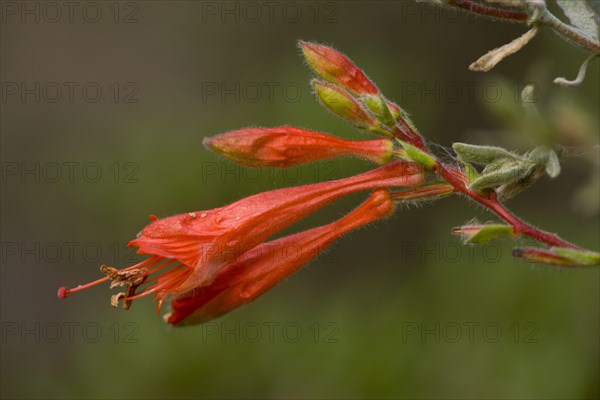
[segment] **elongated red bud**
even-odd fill
[[[317,75],[329,82],[333,83],[339,86],[355,95],[376,94],[379,92],[377,88],[373,82],[367,78],[366,74],[352,62],[349,58],[330,47],[315,43],[300,41],[299,45],[307,62]]]
[[[278,167],[283,168],[310,162],[344,156],[353,156],[366,159],[381,164],[389,162],[393,154],[393,143],[387,139],[364,140],[356,141],[347,140],[323,133],[287,126],[271,128],[246,128],[233,131],[210,138],[205,139],[204,144],[213,150],[240,164],[253,167]]]

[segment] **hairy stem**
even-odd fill
[[[392,193],[392,199],[399,201],[424,200],[437,198],[452,194],[455,190],[452,185],[446,184],[435,184],[415,189]]]
[[[456,191],[464,194],[476,202],[486,207],[512,226],[516,232],[533,238],[550,246],[576,248],[578,247],[562,239],[554,234],[543,231],[528,224],[514,215],[498,201],[495,192],[491,192],[489,196],[486,197],[475,191],[469,189],[465,183],[466,179],[463,171],[459,169],[445,164],[438,161],[437,168],[438,175],[447,182],[454,187]]]
[[[583,34],[578,30],[563,22],[547,10],[540,16],[540,23],[541,23],[550,27],[560,36],[567,40],[592,53],[600,53],[600,44],[594,41],[594,40]]]
[[[438,176],[445,181],[452,187],[454,192],[461,193],[490,210],[514,228],[515,233],[519,233],[530,237],[549,246],[573,248],[577,250],[577,246],[566,241],[554,234],[543,231],[530,225],[513,214],[497,199],[496,193],[492,191],[489,195],[485,196],[468,188],[466,175],[462,169],[446,164],[437,159],[435,169]],[[435,157],[427,146],[421,141],[417,140],[413,145],[417,146],[433,157]],[[407,137],[406,133],[398,129],[394,132],[398,138]],[[426,191],[430,189],[424,188],[423,193],[427,198]],[[421,137],[413,132],[414,137]]]
[[[528,11],[526,7],[511,9],[493,5],[492,3],[487,4],[471,0],[445,0],[445,4],[449,6],[459,8],[477,14],[497,19],[523,23],[536,24],[542,26],[548,26],[564,39],[594,54],[600,53],[600,44],[584,34],[574,27],[562,21],[545,8],[545,3],[542,3],[532,11]],[[537,10],[537,15],[531,14]]]
[[[447,0],[447,5],[467,10],[471,12],[493,18],[514,21],[527,22],[529,15],[526,10],[512,10],[488,5],[470,0]]]

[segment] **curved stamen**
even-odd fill
[[[114,295],[112,301],[115,306],[122,299],[127,309],[131,301],[145,296],[149,294],[159,292],[154,300],[159,300],[158,309],[159,311],[163,299],[166,297],[165,290],[175,288],[182,283],[191,273],[192,269],[174,259],[160,257],[160,256],[153,255],[145,260],[126,268],[119,270],[103,265],[100,268],[107,276],[89,283],[72,288],[61,287],[58,292],[58,297],[62,299],[66,298],[69,294],[81,291],[97,285],[104,282],[112,281],[112,287],[127,285],[128,287],[127,292]],[[148,284],[147,288],[139,294],[135,293],[139,286]],[[148,280],[147,278],[155,274],[157,275]]]
[[[168,288],[177,286],[181,283],[188,277],[191,272],[191,269],[186,267],[185,269],[180,269],[175,273],[173,269],[168,272],[169,276],[162,276],[158,278],[165,278],[165,280],[155,285],[150,287],[144,291],[140,293],[122,299],[126,301],[134,300],[165,289]],[[164,297],[159,294],[159,297]]]

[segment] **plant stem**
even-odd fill
[[[592,53],[596,54],[600,53],[600,44],[596,42],[570,25],[566,24],[559,19],[547,10],[544,11],[540,18],[540,23],[541,23],[550,27],[560,36],[576,44],[580,47]]]
[[[554,234],[543,231],[532,226],[517,217],[504,207],[497,198],[496,193],[492,191],[489,195],[485,196],[476,191],[470,190],[466,183],[467,179],[465,174],[462,169],[446,164],[437,159],[435,170],[438,176],[449,184],[453,188],[454,192],[461,193],[495,213],[499,217],[512,226],[517,234],[522,234],[530,237],[549,246],[562,247],[577,249],[579,247],[564,240]],[[422,149],[430,155],[434,157],[429,148],[421,142],[418,141],[412,145],[423,145]],[[406,137],[406,133],[397,128],[394,134],[398,137]],[[423,195],[429,189],[423,188]],[[417,134],[413,135],[420,138]]]
[[[476,2],[472,0],[447,0],[447,5],[467,10],[474,13],[498,19],[503,19],[505,20],[525,22],[529,19],[529,15],[526,10],[512,10]]]
[[[551,28],[561,37],[594,54],[600,53],[600,44],[584,34],[576,28],[562,21],[545,8],[545,3],[542,4],[542,8],[537,7],[538,16],[534,17],[530,13],[524,6],[523,9],[510,9],[490,4],[486,4],[472,0],[445,0],[446,5],[466,10],[476,14],[498,19],[516,22],[525,23],[536,24],[541,26],[545,25]]]
[[[438,160],[437,169],[438,175],[447,182],[454,187],[456,191],[464,194],[473,200],[489,209],[509,224],[515,229],[515,233],[523,234],[551,246],[574,248],[579,248],[555,235],[538,229],[528,224],[517,217],[513,214],[500,203],[497,198],[495,192],[491,192],[489,196],[486,197],[475,191],[469,189],[465,183],[466,179],[463,171],[455,167],[449,166],[443,163]]]

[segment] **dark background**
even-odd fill
[[[311,76],[296,47],[296,40],[313,40],[333,45],[353,58],[389,97],[408,109],[423,134],[444,147],[458,141],[509,146],[516,135],[489,110],[498,102],[519,109],[514,97],[529,82],[537,84],[537,98],[549,125],[558,123],[597,142],[599,94],[598,62],[592,64],[583,87],[575,91],[550,85],[555,76],[574,77],[585,55],[545,29],[531,44],[487,74],[469,72],[467,66],[486,51],[508,42],[526,30],[524,26],[497,23],[408,1],[278,2],[215,2],[191,1],[81,2],[72,13],[58,2],[61,18],[43,2],[3,2],[1,31],[2,259],[2,322],[1,395],[8,398],[125,398],[205,397],[334,398],[384,397],[405,398],[599,398],[599,269],[566,270],[514,261],[509,250],[523,240],[507,240],[480,247],[463,247],[449,230],[477,216],[481,222],[496,218],[458,197],[419,207],[403,207],[390,219],[346,236],[315,262],[255,302],[203,326],[172,330],[160,319],[150,298],[137,301],[129,311],[111,309],[107,284],[59,302],[55,290],[100,278],[99,263],[123,267],[139,259],[124,247],[147,222],[148,214],[164,216],[217,207],[263,190],[347,176],[371,167],[366,162],[343,159],[314,164],[284,172],[241,169],[202,148],[202,138],[245,126],[295,125],[356,139],[367,137],[318,107],[307,84]],[[529,222],[597,251],[600,224],[595,209],[573,199],[598,167],[583,160],[569,160],[556,180],[545,178],[508,205]],[[331,221],[356,205],[364,193],[334,204],[294,228]],[[590,188],[591,201],[599,195]]]

